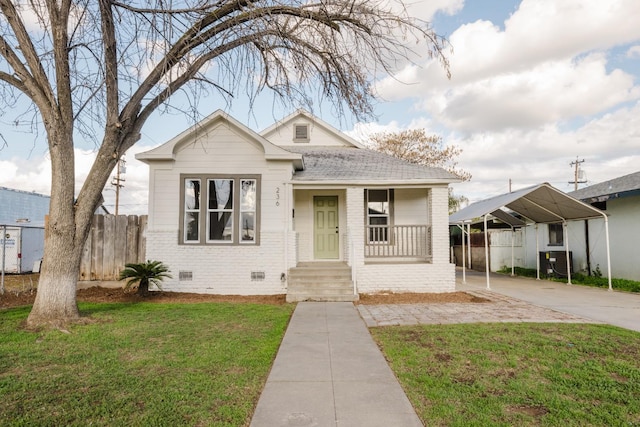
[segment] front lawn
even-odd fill
[[[609,326],[577,324],[522,324],[481,324],[437,325],[373,328],[371,332],[383,351],[425,425],[436,426],[640,426],[640,333]]]
[[[30,306],[0,311],[0,426],[85,426],[89,425],[108,426],[150,425],[157,426],[239,426],[248,425],[292,312],[294,305],[271,305],[216,303],[185,304],[121,303],[98,304],[80,303],[80,310],[98,321],[93,324],[74,327],[69,332],[49,331],[38,333],[22,331],[18,325],[27,318]]]

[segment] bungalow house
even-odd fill
[[[442,169],[418,166],[366,148],[320,119],[300,109],[258,134],[221,111],[217,112],[155,149],[136,155],[137,159],[148,164],[150,169],[149,213],[147,233],[147,258],[162,261],[169,265],[174,277],[162,283],[165,290],[203,293],[253,295],[286,294],[289,301],[312,300],[353,300],[361,293],[383,291],[406,292],[449,292],[455,289],[455,270],[449,259],[448,241],[448,184],[458,179]]]

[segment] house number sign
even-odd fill
[[[280,187],[276,187],[275,192],[275,197],[276,201],[275,204],[276,206],[280,206],[280,200],[279,202],[280,196]]]

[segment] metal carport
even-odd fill
[[[568,283],[571,284],[571,277],[569,253],[569,245],[567,229],[567,221],[584,220],[604,217],[607,252],[607,266],[609,290],[612,290],[608,219],[605,213],[594,207],[572,197],[546,183],[537,185],[497,196],[474,203],[449,216],[449,224],[461,227],[463,232],[462,238],[463,244],[463,281],[464,279],[465,263],[464,244],[465,234],[464,227],[476,219],[483,218],[485,233],[485,258],[487,289],[490,289],[487,219],[491,215],[514,228],[523,226],[526,222],[513,215],[515,213],[532,223],[539,224],[546,224],[563,222],[564,240],[566,242]],[[540,267],[538,259],[537,263],[538,279]],[[538,246],[538,238],[536,229],[536,246]]]

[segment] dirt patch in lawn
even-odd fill
[[[135,292],[129,291],[125,292],[122,288],[113,288],[91,287],[91,288],[77,290],[77,299],[81,302],[135,302],[182,303],[220,302],[270,304],[285,304],[285,295],[258,295],[252,296],[230,295],[220,295],[157,291],[151,293],[146,297],[140,297]],[[489,300],[463,292],[439,293],[403,293],[381,292],[373,294],[361,294],[358,304],[401,304],[456,303],[476,303],[489,302]],[[35,287],[38,281],[38,273],[29,275],[5,275],[5,294],[0,296],[0,308],[6,308],[33,304],[36,292]]]

